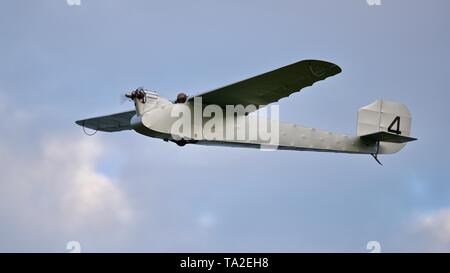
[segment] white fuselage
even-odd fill
[[[180,145],[188,143],[208,145],[261,148],[288,150],[321,151],[347,153],[372,154],[376,153],[377,147],[374,143],[366,143],[356,136],[350,136],[302,126],[294,124],[279,123],[277,128],[273,127],[270,119],[256,117],[257,124],[266,128],[277,129],[277,139],[267,139],[259,135],[255,138],[249,138],[249,119],[255,119],[253,115],[238,115],[231,119],[222,118],[221,126],[215,126],[214,133],[205,129],[204,125],[212,118],[206,117],[200,117],[201,122],[195,121],[194,114],[190,119],[192,129],[189,133],[173,134],[173,126],[179,120],[179,116],[173,115],[174,108],[180,106],[151,92],[143,103],[140,99],[135,100],[137,114],[131,119],[131,126],[137,132],[144,135],[174,142]],[[388,143],[381,143],[378,153],[390,153],[395,152]],[[187,102],[182,105],[189,109],[193,114],[196,110],[192,102]],[[226,131],[228,127],[234,129],[234,134],[230,136]]]

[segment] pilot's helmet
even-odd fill
[[[177,96],[175,103],[185,103],[187,100],[187,95],[184,93],[179,93]]]

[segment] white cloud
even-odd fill
[[[0,172],[2,172],[0,198],[0,216],[4,224],[2,233],[0,237],[0,244],[5,247],[20,244],[25,245],[24,249],[33,249],[33,245],[41,238],[42,244],[53,243],[51,238],[65,240],[80,239],[73,236],[87,236],[95,238],[99,234],[114,241],[124,228],[129,227],[133,222],[133,214],[126,196],[119,186],[119,181],[105,175],[96,170],[96,165],[104,151],[104,146],[99,138],[72,137],[61,134],[45,140],[36,147],[34,141],[27,143],[28,151],[23,153],[14,147],[23,141],[6,140],[0,144]]]
[[[100,173],[95,170],[97,160],[103,152],[103,145],[98,140],[98,138],[90,139],[85,138],[81,139],[53,139],[45,144],[43,157],[37,173],[41,181],[50,181],[60,183],[56,187],[59,191],[60,197],[58,201],[62,211],[63,224],[66,228],[75,230],[89,227],[89,229],[98,229],[110,224],[128,224],[131,219],[131,212],[125,197],[113,179]]]
[[[414,238],[417,242],[421,242],[421,251],[440,252],[446,252],[450,251],[450,208],[443,208],[441,209],[422,214],[416,218],[414,226]]]

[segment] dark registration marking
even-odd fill
[[[401,134],[400,127],[400,116],[396,116],[395,118],[389,126],[388,128],[388,132],[391,132],[399,135]],[[396,124],[396,129],[394,130],[393,128]]]

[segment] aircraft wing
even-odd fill
[[[318,60],[303,60],[254,77],[194,96],[188,99],[193,102],[194,97],[202,97],[202,104],[215,104],[225,108],[226,105],[236,105],[240,104],[245,106],[252,104],[257,106],[270,104],[301,90],[302,88],[313,85],[315,82],[326,79],[328,77],[333,76],[341,72],[341,68],[337,65],[332,63]]]
[[[135,115],[136,111],[132,109],[132,111],[123,112],[109,115],[91,118],[76,121],[76,124],[88,128],[95,130],[109,132],[113,132],[125,130],[131,130],[130,119]]]

